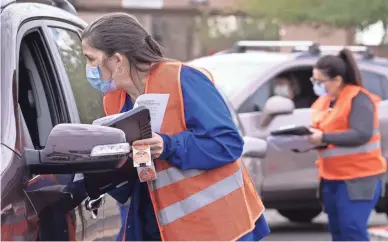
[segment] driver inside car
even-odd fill
[[[309,108],[310,106],[310,100],[307,98],[301,95],[301,89],[297,80],[294,79],[289,76],[282,75],[275,78],[275,84],[273,90],[273,94],[278,96],[282,96],[290,99],[294,101],[295,107],[296,108]]]

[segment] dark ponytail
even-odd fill
[[[149,49],[149,51],[153,53],[154,55],[159,56],[163,56],[163,54],[161,50],[162,49],[160,45],[153,39],[151,35],[148,35],[146,38],[146,44]]]
[[[337,76],[341,76],[345,84],[357,85],[358,86],[363,86],[362,82],[361,77],[360,71],[351,51],[346,48],[339,52],[338,56],[332,55],[326,55],[320,58],[316,64],[314,68],[318,69],[326,75],[331,78],[335,78]]]
[[[345,48],[337,55],[345,62],[346,66],[344,82],[347,84],[351,84],[359,86],[363,86],[361,78],[360,70],[359,69],[355,59],[351,51],[350,50]]]

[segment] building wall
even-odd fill
[[[163,5],[163,9],[136,9],[122,8],[122,0],[73,0],[74,5],[79,9],[79,14],[86,22],[90,23],[103,14],[112,11],[125,11],[137,17],[139,21],[160,43],[164,48],[164,52],[167,57],[186,61],[200,56],[204,54],[203,46],[201,44],[201,32],[198,20],[201,16],[198,8],[202,9],[223,10],[227,11],[238,5],[241,0],[208,0],[208,5],[193,5],[192,1],[204,1],[202,0],[164,0]],[[315,27],[307,25],[299,25],[295,26],[284,26],[281,32],[281,40],[306,40],[315,41],[325,45],[349,45],[354,44],[354,38],[355,34],[353,29],[338,29],[326,27]],[[137,0],[141,2],[147,0]]]
[[[293,40],[298,41],[314,41],[324,45],[354,45],[355,33],[353,29],[341,29],[328,27],[326,26],[316,27],[305,25],[294,25],[292,26],[283,26],[281,33],[281,39],[289,41]]]
[[[206,6],[211,9],[215,9],[220,10],[224,9],[226,10],[231,9],[237,7],[242,0],[163,0],[163,8],[170,9],[180,9],[193,8],[196,6],[201,5]],[[78,7],[83,6],[90,6],[92,5],[100,7],[117,7],[122,6],[122,0],[72,0],[73,4]],[[144,1],[148,1],[146,0],[138,0],[136,1]],[[136,0],[130,0],[134,3]]]
[[[210,8],[215,9],[230,9],[236,7],[241,0],[164,0],[164,6],[168,8],[182,8],[190,6],[193,6],[193,3],[197,2],[197,4],[200,4],[201,2],[206,3],[207,1],[207,4]]]
[[[163,0],[163,9],[159,10],[145,9],[138,9],[122,8],[122,0],[73,0],[73,4],[79,9],[79,14],[86,22],[90,23],[103,14],[112,11],[124,11],[136,16],[139,21],[154,37],[157,36],[160,43],[164,48],[164,52],[167,57],[183,60],[188,60],[203,55],[203,50],[201,43],[200,30],[198,27],[199,14],[198,9],[205,10],[230,11],[242,0]],[[201,2],[207,2],[207,4],[201,4]],[[140,1],[147,1],[145,0],[137,0]]]
[[[167,57],[184,61],[188,60],[201,55],[201,50],[199,36],[195,33],[197,33],[196,25],[192,16],[185,16],[181,14],[151,14],[131,12],[129,10],[129,13],[136,17],[148,32],[152,34],[155,39],[163,46],[163,51],[166,56]],[[96,12],[80,11],[78,15],[88,23],[90,23],[104,14],[103,12]]]

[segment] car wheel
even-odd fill
[[[316,217],[321,213],[321,209],[303,209],[295,210],[283,209],[279,209],[278,211],[280,214],[288,219],[293,222],[304,223],[308,223]]]

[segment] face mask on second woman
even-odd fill
[[[313,87],[314,93],[318,96],[323,96],[327,95],[326,89],[324,83],[314,82]]]
[[[94,66],[86,65],[86,77],[90,84],[96,89],[103,93],[105,93],[113,91],[117,89],[115,83],[114,79],[108,80],[103,80],[101,71],[100,66]]]

